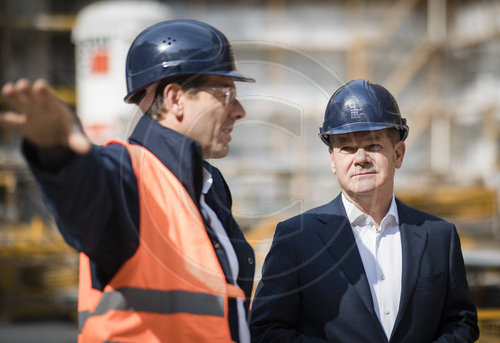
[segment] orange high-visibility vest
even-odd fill
[[[227,283],[199,211],[180,181],[149,151],[141,146],[118,141],[112,141],[107,144],[120,144],[126,147],[130,154],[134,172],[137,177],[140,208],[139,246],[133,256],[125,262],[103,291],[92,289],[89,260],[85,254],[80,253],[79,310],[79,342],[231,342],[231,337],[228,319],[228,298],[233,297],[245,298],[244,293],[239,287]]]

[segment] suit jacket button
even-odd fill
[[[250,264],[254,264],[254,259],[250,257],[249,259],[248,257],[248,263]]]

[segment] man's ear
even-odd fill
[[[334,154],[332,149],[330,148],[328,148],[328,149],[330,156],[330,161],[331,169],[334,174],[336,174],[336,169],[334,159]]]
[[[396,144],[395,149],[395,156],[394,154],[395,165],[396,169],[397,169],[401,168],[403,161],[405,153],[406,147],[405,143],[402,141],[400,141]]]
[[[172,113],[178,120],[182,120],[183,114],[183,96],[185,92],[179,84],[175,83],[170,83],[165,87],[163,91],[164,107],[167,113]]]

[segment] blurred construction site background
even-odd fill
[[[155,21],[190,18],[208,22],[223,31],[232,43],[239,70],[257,79],[257,84],[238,84],[239,99],[246,108],[247,116],[235,129],[228,158],[212,161],[225,175],[232,191],[235,215],[257,254],[258,265],[256,282],[278,221],[330,200],[340,191],[329,166],[328,152],[317,137],[328,98],[340,86],[351,79],[365,78],[386,86],[395,96],[410,127],[405,163],[396,175],[396,195],[411,205],[454,222],[459,230],[472,294],[480,310],[481,342],[500,342],[500,0],[442,0],[221,0],[157,1],[25,0],[1,0],[0,5],[0,84],[23,77],[48,79],[59,95],[81,118],[88,134],[97,145],[112,137],[125,138],[140,114],[134,106],[123,104],[125,92],[124,66],[127,49],[135,35]],[[0,130],[0,341],[71,342],[76,338],[77,254],[64,243],[38,192],[19,150],[20,136],[8,130]],[[40,327],[55,320],[67,323],[44,330]],[[31,337],[26,322],[36,326]],[[0,110],[9,105],[0,97]]]

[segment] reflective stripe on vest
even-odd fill
[[[231,297],[246,298],[242,289],[227,282],[197,206],[179,180],[155,155],[142,146],[115,141],[114,144],[121,144],[128,150],[137,181],[140,211],[139,244],[136,251],[121,267],[102,291],[93,288],[90,267],[91,262],[86,254],[80,253],[80,277],[78,307],[79,315],[79,342],[174,342],[178,343],[219,342],[231,342],[228,314],[228,304]]]
[[[84,311],[80,311],[78,315],[78,321],[79,331],[80,333],[86,321],[89,317],[101,315],[111,310],[130,311],[150,312],[162,314],[185,313],[200,315],[208,315],[220,317],[224,317],[224,301],[222,296],[184,291],[180,290],[168,291],[149,290],[133,288],[123,288],[109,292],[104,292],[95,312]]]

